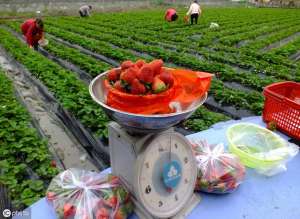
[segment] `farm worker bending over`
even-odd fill
[[[165,14],[165,20],[169,22],[171,22],[177,20],[178,16],[176,10],[171,8],[167,10]]]
[[[44,26],[43,21],[39,18],[35,19],[29,19],[26,21],[21,25],[21,29],[23,34],[26,39],[27,44],[31,47],[29,48],[35,48],[33,49],[38,50],[39,40],[45,39],[44,38]]]
[[[81,17],[85,17],[90,16],[90,11],[92,10],[92,6],[90,5],[85,5],[81,7],[80,6],[79,13]]]
[[[191,25],[192,23],[192,26],[195,19],[195,24],[197,24],[199,15],[201,15],[201,10],[200,6],[197,2],[197,0],[193,0],[195,1],[190,5],[189,11],[188,9],[187,15],[190,15],[191,17]]]

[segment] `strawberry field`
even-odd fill
[[[24,20],[0,20],[0,48],[11,58],[30,72],[30,76],[47,92],[41,95],[52,95],[64,116],[69,119],[68,126],[73,134],[78,136],[78,129],[86,138],[78,137],[79,141],[89,150],[92,157],[102,157],[102,161],[94,161],[103,168],[109,165],[107,142],[107,126],[109,119],[95,102],[91,99],[88,89],[88,83],[97,75],[107,70],[120,65],[122,61],[143,59],[148,62],[154,59],[162,59],[167,67],[182,68],[215,73],[207,102],[187,120],[178,126],[178,130],[184,133],[195,132],[207,129],[217,122],[255,115],[261,115],[264,102],[262,91],[266,85],[276,82],[288,80],[300,82],[300,9],[290,9],[209,8],[204,10],[198,25],[191,26],[182,22],[186,11],[182,7],[179,11],[179,20],[170,24],[163,20],[164,10],[159,9],[130,11],[131,12],[93,14],[89,19],[69,16],[44,17],[46,37],[50,44],[37,52],[29,49],[21,35],[20,25]],[[46,143],[37,137],[32,130],[24,130],[28,115],[14,102],[12,88],[1,72],[0,82],[2,91],[0,98],[7,101],[5,106],[11,108],[12,115],[4,115],[3,106],[0,110],[0,126],[4,125],[5,117],[10,119],[9,127],[1,128],[0,144],[8,142],[13,150],[0,146],[0,157],[5,160],[0,162],[0,167],[10,168],[8,172],[1,173],[0,180],[10,178],[6,182],[14,200],[18,199],[16,194],[24,195],[19,204],[28,205],[38,198],[44,191],[39,179],[31,184],[26,174],[28,166],[47,181],[56,171],[43,166],[50,159],[44,154]],[[41,156],[37,159],[27,144],[36,145],[35,150],[41,150]],[[18,153],[19,137],[23,137],[22,151]],[[219,28],[214,29],[209,28],[211,22],[219,23]],[[13,131],[17,136],[6,135]],[[20,153],[21,160],[14,158]],[[41,161],[42,166],[36,166]],[[18,182],[21,186],[17,187]]]

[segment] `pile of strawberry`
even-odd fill
[[[116,68],[109,71],[107,77],[111,85],[116,89],[122,92],[138,95],[157,94],[163,92],[172,87],[174,83],[174,79],[171,73],[170,73],[165,69],[163,67],[164,62],[160,59],[147,63],[143,60],[139,60],[134,63],[131,61],[125,61],[121,64],[121,68]]]
[[[53,179],[47,191],[47,201],[54,207],[59,219],[125,219],[133,212],[133,205],[130,199],[130,195],[120,184],[119,178],[111,175],[98,175],[100,174],[86,171],[80,171],[76,169],[70,169],[63,172]]]

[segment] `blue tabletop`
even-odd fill
[[[196,219],[200,218],[207,219],[222,219],[220,218],[230,219],[300,219],[300,156],[299,154],[287,164],[287,171],[271,177],[260,175],[251,169],[247,169],[245,180],[235,192],[231,194],[221,195],[217,195],[201,193],[202,200],[198,206],[194,209],[188,217],[190,219]],[[187,136],[188,139],[207,139],[210,144],[223,142],[227,147],[227,140],[225,134],[227,127],[232,124],[240,121],[231,121],[214,125],[211,129]],[[31,219],[56,219],[54,211],[47,203],[44,198],[30,207]],[[265,126],[260,117],[250,117],[242,120],[244,122],[249,122]],[[130,219],[138,219],[134,214]],[[21,219],[21,217],[14,217],[14,219]],[[286,136],[282,135],[285,139],[289,139]]]

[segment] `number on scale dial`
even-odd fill
[[[160,135],[148,145],[139,164],[140,166],[138,174],[138,185],[139,197],[149,212],[157,212],[158,214],[173,211],[181,206],[190,198],[189,196],[193,190],[195,179],[196,168],[190,146],[184,138],[180,135],[172,133]],[[164,165],[169,163],[174,163],[180,166],[180,178],[173,188],[167,187],[163,178]]]

